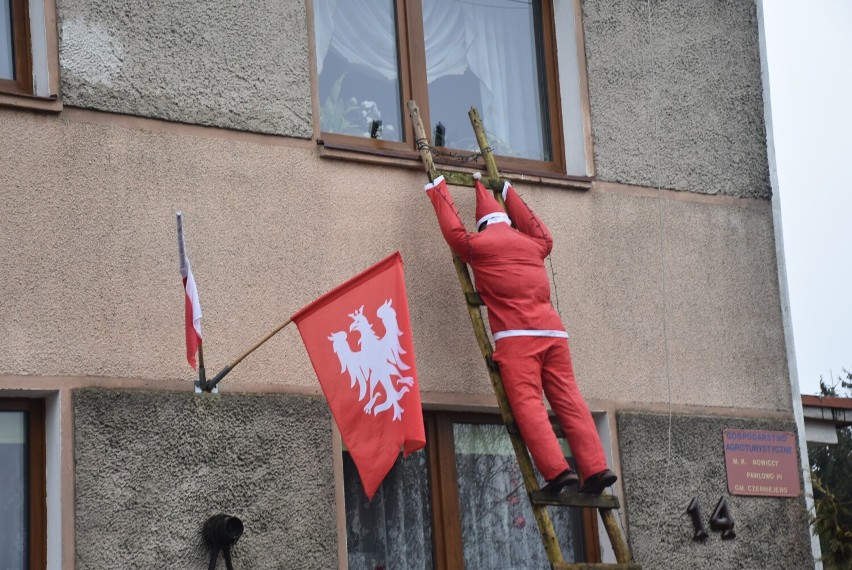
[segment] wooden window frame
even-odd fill
[[[430,130],[428,87],[426,76],[425,41],[422,16],[422,0],[394,0],[397,36],[397,52],[399,71],[403,141],[387,141],[321,131],[319,143],[330,148],[406,159],[419,160],[419,154],[415,146],[413,129],[407,109],[407,101],[414,99],[418,104],[424,125]],[[546,83],[544,95],[547,100],[546,110],[548,121],[542,125],[549,134],[551,160],[543,161],[497,155],[502,171],[543,176],[566,176],[566,168],[562,114],[559,89],[559,79],[556,52],[556,33],[553,0],[540,0],[542,39],[541,47],[542,63]],[[471,166],[471,163],[458,162],[441,156],[435,156],[436,163],[448,166]],[[476,163],[479,167],[485,168],[481,160]]]
[[[0,91],[14,94],[29,95],[33,94],[33,78],[32,69],[31,38],[29,18],[28,0],[0,0],[1,1],[10,1],[11,11],[13,60],[15,71],[15,79],[0,79]]]
[[[47,564],[46,509],[46,470],[45,409],[44,401],[40,399],[22,398],[16,399],[0,398],[0,411],[22,411],[26,413],[27,421],[26,426],[28,486],[28,566],[30,570],[44,570]]]
[[[450,570],[461,567],[464,561],[459,504],[453,429],[453,423],[502,425],[498,415],[454,412],[425,411],[424,418],[428,445],[426,449],[433,517],[433,557],[435,570]],[[601,563],[601,554],[596,509],[584,508],[581,513],[581,522],[583,537],[584,557],[587,563]]]

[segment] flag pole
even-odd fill
[[[236,366],[245,358],[257,349],[272,337],[292,322],[292,316],[270,332],[251,348],[245,352],[235,360],[223,368],[216,376],[206,383],[206,390],[210,391],[215,388],[218,383]],[[201,376],[202,365],[199,364],[199,371]],[[199,355],[201,348],[199,345]]]
[[[199,344],[198,349],[198,368],[197,391],[208,391],[212,390],[212,387],[208,387],[206,376],[204,361],[203,350],[203,344]]]

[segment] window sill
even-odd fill
[[[0,107],[8,107],[32,110],[58,113],[63,110],[63,105],[57,96],[46,97],[23,94],[17,94],[4,92],[0,92]]]
[[[411,169],[424,169],[418,152],[405,150],[373,150],[361,148],[324,141],[320,139],[317,143],[320,157],[326,159],[350,161],[371,164]],[[501,169],[502,173],[515,182],[549,186],[579,190],[589,190],[594,179],[589,177],[581,177],[558,174],[549,172],[537,172],[529,170],[514,170],[508,169]],[[441,172],[454,172],[470,174],[478,169],[471,167],[464,167],[453,164],[442,163],[436,159],[436,165]]]

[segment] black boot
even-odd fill
[[[617,480],[616,474],[609,469],[605,469],[605,470],[588,477],[580,489],[581,493],[600,495],[604,489],[614,484]]]
[[[566,487],[578,484],[579,480],[578,475],[572,469],[567,469],[545,484],[541,489],[542,492],[549,494],[557,494]]]

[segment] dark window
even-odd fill
[[[317,0],[314,4],[321,130],[327,143],[376,151],[412,153],[415,147],[405,102],[413,97],[419,104],[425,127],[431,131],[433,142],[455,150],[478,151],[467,113],[472,105],[480,111],[490,143],[506,168],[564,172],[555,58],[555,42],[551,0],[478,0],[474,2],[455,0]]]
[[[426,413],[427,449],[398,461],[372,500],[368,503],[352,460],[344,453],[344,474],[349,567],[353,568],[378,569],[402,568],[471,569],[488,568],[545,569],[550,568],[511,444],[498,417],[481,415]],[[599,561],[595,519],[575,509],[553,508],[550,512],[566,561]],[[567,456],[571,452],[563,441]],[[591,537],[587,545],[584,536]]]
[[[13,30],[12,25],[12,9],[11,0],[0,1],[0,79],[15,79]]]
[[[29,22],[29,16],[27,8],[27,0],[0,0],[0,91],[28,94],[32,93],[33,87]]]
[[[26,399],[0,399],[0,568],[11,570],[44,569],[46,565],[45,516],[45,465],[44,410],[43,401]]]
[[[371,501],[367,501],[354,463],[348,453],[344,453],[344,470],[348,552],[349,568],[356,569],[433,568],[433,550],[432,515],[426,455],[422,451],[398,460]]]

